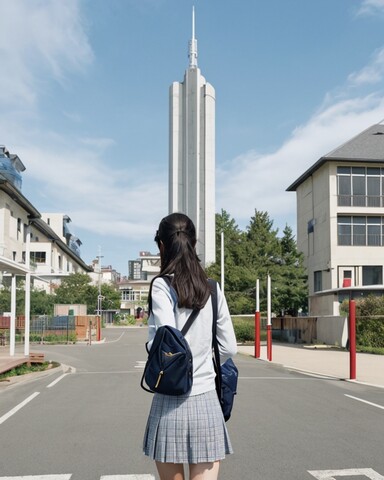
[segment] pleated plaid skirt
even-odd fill
[[[233,451],[228,433],[216,392],[215,390],[198,395],[192,396],[171,396],[159,394],[154,395],[144,436],[143,447],[143,453],[156,461],[170,463],[199,463],[212,462],[224,459],[226,454],[231,454]]]

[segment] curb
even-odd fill
[[[328,374],[325,374],[308,370],[298,367],[291,366],[284,364],[275,362],[260,358],[256,359],[252,354],[245,352],[238,351],[238,354],[247,356],[271,365],[279,366],[286,369],[298,372],[300,373],[318,378],[334,380],[343,381],[351,383],[383,389],[384,389],[383,385],[374,384],[361,381],[354,379],[350,379],[345,377],[341,377]]]

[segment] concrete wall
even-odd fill
[[[340,317],[333,316],[331,317],[317,317],[317,342],[329,345],[338,345],[344,347],[346,346],[348,338],[348,322],[346,317]]]

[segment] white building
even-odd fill
[[[61,278],[69,275],[73,273],[88,273],[92,269],[80,258],[80,240],[69,232],[68,225],[70,218],[66,215],[60,214],[41,214],[41,218],[31,219],[29,228],[30,232],[30,265],[34,273],[33,284],[36,288],[44,289],[49,293],[53,293],[55,288],[60,284]]]
[[[189,67],[185,73],[183,82],[174,82],[170,88],[170,115],[169,164],[169,213],[180,212],[189,216],[195,224],[197,236],[197,252],[204,266],[215,261],[215,90],[205,79],[201,74],[197,64],[197,42],[195,38],[193,12],[192,31],[192,37],[189,50]]]
[[[34,286],[50,292],[52,284],[59,284],[61,278],[75,272],[87,273],[91,269],[81,260],[79,248],[82,243],[69,232],[67,225],[70,221],[69,217],[63,214],[41,214],[28,200],[21,192],[21,172],[26,169],[17,155],[9,154],[5,147],[0,147],[0,273],[9,271],[5,264],[13,263],[26,271],[30,269]],[[27,254],[29,250],[29,259]]]
[[[57,234],[42,218],[40,213],[21,192],[21,172],[26,169],[18,156],[10,153],[4,146],[0,146],[0,288],[3,277],[7,276],[11,278],[11,285],[10,356],[15,355],[15,335],[16,301],[17,290],[16,285],[16,276],[24,277],[25,301],[25,337],[24,354],[29,355],[30,290],[31,283],[50,292],[52,286],[60,283],[61,278],[75,272],[87,273],[90,269],[79,256],[79,249],[71,245],[70,239],[66,240],[61,234]],[[72,239],[79,247],[79,241]]]
[[[384,291],[383,279],[384,257],[383,253],[384,241],[384,124],[377,124],[372,126],[330,153],[322,157],[292,184],[286,191],[296,191],[297,199],[297,237],[298,249],[304,253],[308,273],[309,293],[309,309],[311,315],[339,315],[339,304],[346,298],[358,298],[369,294],[382,295]]]
[[[144,309],[147,307],[150,284],[153,278],[160,273],[161,262],[159,253],[155,255],[145,251],[141,251],[138,259],[133,261],[129,261],[129,278],[120,282],[119,286],[119,290],[121,294],[121,303],[120,308],[121,312],[135,315],[138,308]]]

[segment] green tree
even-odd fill
[[[97,302],[98,290],[96,286],[91,285],[91,279],[87,274],[75,273],[61,279],[61,283],[55,292],[55,304],[87,304],[87,313],[94,314],[97,307]]]
[[[4,286],[0,289],[0,313],[9,312],[11,307],[11,292],[9,288]]]
[[[296,242],[290,227],[287,224],[283,232],[283,236],[280,240],[281,250],[281,267],[278,278],[278,284],[275,292],[276,298],[276,302],[281,314],[287,314],[296,316],[299,310],[307,312],[308,294],[307,277],[303,261],[303,254],[297,250]]]
[[[91,279],[87,274],[75,273],[63,278],[60,285],[56,290],[55,295],[55,303],[62,304],[87,304],[87,314],[94,314],[97,309],[97,300],[99,292],[98,288],[91,284]],[[104,297],[102,301],[102,310],[113,309],[118,309],[120,305],[120,294],[113,286],[105,284],[101,284],[101,295]]]
[[[53,306],[54,300],[53,295],[48,294],[43,290],[37,289],[32,287],[30,291],[30,314],[33,315],[53,314]],[[25,311],[25,284],[23,280],[17,281],[16,304],[16,315],[24,315]],[[0,291],[0,312],[11,311],[11,291],[9,287],[5,286]]]
[[[246,255],[245,260],[252,272],[252,282],[249,286],[249,296],[254,305],[255,302],[255,289],[256,291],[255,281],[258,277],[260,281],[260,311],[266,311],[267,307],[267,276],[270,275],[271,279],[272,288],[276,290],[278,280],[281,274],[282,255],[280,243],[278,237],[278,229],[273,229],[273,220],[270,219],[268,213],[255,209],[255,213],[246,229]],[[272,310],[276,312],[276,296],[272,293]]]
[[[102,310],[118,310],[120,307],[120,303],[121,297],[120,293],[116,288],[111,285],[107,284],[101,284],[101,295],[104,297],[102,301]]]
[[[260,309],[265,312],[267,307],[267,275],[271,275],[272,295],[272,310],[277,313],[284,312],[294,314],[299,308],[306,310],[307,300],[307,290],[305,270],[303,266],[303,257],[297,250],[296,243],[290,227],[286,225],[281,240],[278,236],[278,229],[274,228],[268,213],[256,209],[245,231],[241,231],[235,222],[226,211],[216,215],[216,262],[207,268],[207,275],[219,281],[221,268],[221,232],[224,231],[224,249],[225,293],[230,310],[232,314],[252,313],[255,309],[255,301],[256,279],[260,279]]]

